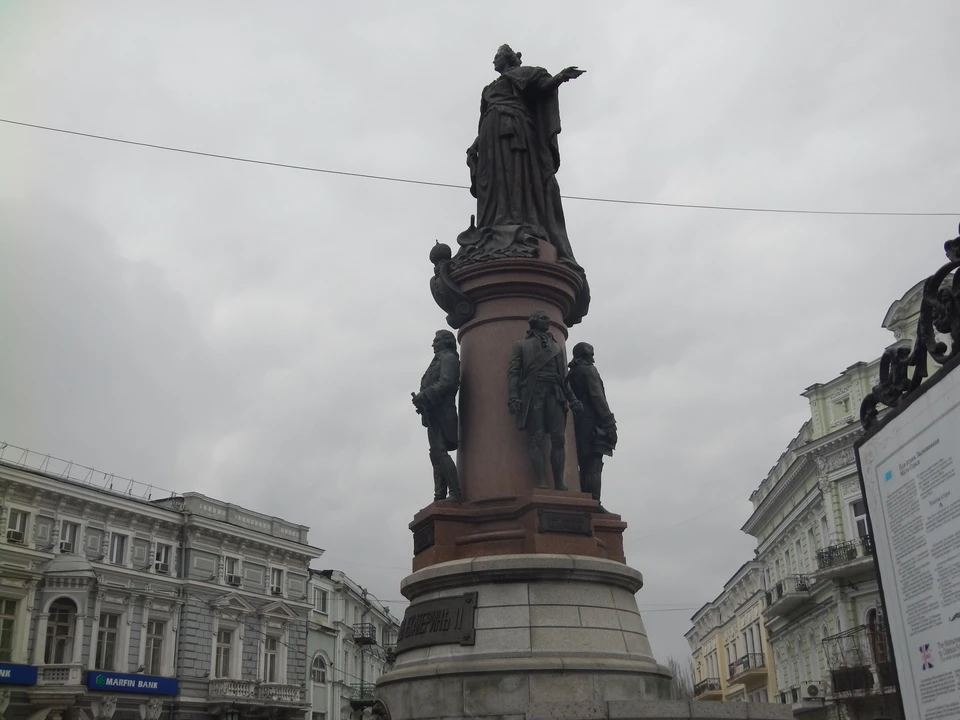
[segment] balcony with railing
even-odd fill
[[[373,704],[375,700],[375,683],[358,683],[349,685],[350,691],[350,704],[355,709],[367,707]]]
[[[866,535],[856,539],[833,545],[817,551],[818,578],[827,579],[849,576],[857,574],[872,566],[874,549],[871,535]]]
[[[773,589],[766,592],[766,608],[763,613],[769,618],[781,616],[794,609],[808,600],[813,583],[811,579],[803,575],[791,575],[776,583]]]
[[[369,623],[361,623],[353,626],[352,630],[354,642],[359,645],[374,645],[377,643],[376,630],[376,625]]]
[[[895,692],[896,679],[894,675],[886,628],[881,624],[875,627],[863,625],[823,639],[825,654],[830,671],[830,691],[836,699],[853,698]]]
[[[291,685],[276,683],[266,683],[255,681],[219,679],[210,681],[208,688],[208,699],[213,700],[229,700],[237,702],[274,704],[283,705],[296,705],[303,704],[303,689],[298,685]]]
[[[767,680],[767,670],[764,655],[759,653],[745,655],[729,664],[729,679],[731,683],[744,685],[747,692],[751,692],[765,685]]]
[[[718,700],[722,699],[722,686],[719,678],[709,678],[697,683],[694,687],[694,699],[702,701],[714,700]]]

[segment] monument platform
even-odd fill
[[[511,495],[458,503],[443,501],[434,503],[418,513],[410,525],[414,540],[413,570],[417,571],[437,563],[494,555],[541,553],[576,555],[625,562],[622,535],[627,526],[617,514],[599,512],[599,504],[588,493],[538,489],[523,495]]]
[[[415,707],[425,702],[438,707],[436,717],[479,717],[526,713],[529,703],[652,699],[669,696],[670,673],[654,659],[634,594],[642,585],[642,574],[620,562],[584,556],[540,553],[491,556],[440,563],[413,573],[402,582],[401,591],[421,613],[406,615],[397,644],[398,659],[392,671],[378,678],[378,692],[394,718],[420,717]],[[454,631],[457,643],[449,642]]]

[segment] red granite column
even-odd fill
[[[537,481],[527,447],[526,433],[517,429],[515,416],[509,413],[507,403],[507,369],[514,342],[524,337],[528,329],[528,318],[534,311],[545,310],[551,318],[553,335],[564,350],[568,330],[562,320],[572,306],[582,283],[575,272],[553,261],[553,247],[546,246],[541,249],[541,259],[507,259],[476,264],[457,271],[454,276],[462,291],[476,303],[476,315],[459,330],[461,365],[461,386],[459,400],[461,443],[457,455],[459,476],[465,499],[473,501],[508,496],[528,495],[537,489]],[[566,447],[565,483],[572,492],[580,491],[572,416],[568,416]]]

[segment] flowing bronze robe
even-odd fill
[[[556,175],[560,162],[557,136],[561,130],[557,86],[551,75],[543,68],[520,66],[505,72],[482,91],[478,137],[467,153],[471,172],[471,192],[478,200],[477,215],[478,243],[485,253],[520,245],[535,250],[540,239],[550,242],[557,250],[559,260],[577,266],[568,237]]]

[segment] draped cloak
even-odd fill
[[[557,89],[550,74],[544,68],[519,66],[505,72],[482,91],[478,137],[467,154],[471,172],[471,191],[477,199],[477,232],[460,242],[464,245],[476,243],[476,250],[485,253],[511,248],[515,251],[529,248],[535,256],[539,240],[549,241],[556,249],[559,261],[572,264],[578,269],[567,234],[556,175],[560,162],[557,136],[561,130]]]

